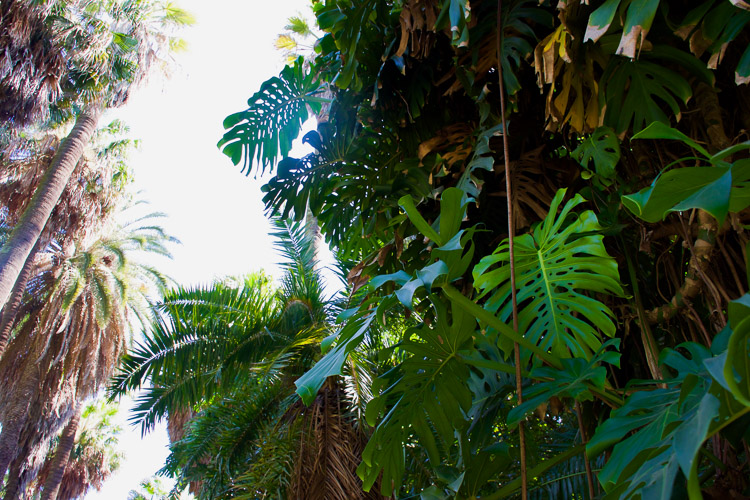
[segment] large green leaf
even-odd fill
[[[268,167],[273,168],[280,156],[287,156],[304,123],[308,117],[308,106],[315,112],[320,110],[322,99],[316,96],[320,88],[320,84],[311,72],[305,72],[302,57],[292,66],[286,66],[278,77],[271,78],[262,84],[260,90],[248,100],[248,109],[228,116],[224,121],[224,126],[227,130],[217,145],[237,165],[244,159],[243,171],[251,172],[253,160],[259,162],[261,167],[261,174]]]
[[[336,346],[329,351],[310,369],[295,381],[296,392],[307,406],[312,403],[328,376],[341,375],[343,366],[348,356],[362,341],[376,314],[372,313],[359,314],[347,322],[338,333]]]
[[[466,382],[469,376],[469,369],[459,355],[460,351],[470,348],[477,324],[476,319],[458,308],[451,309],[434,293],[430,298],[436,314],[432,325],[422,324],[408,331],[404,341],[397,346],[405,357],[404,361],[381,377],[381,385],[387,388],[367,406],[367,422],[378,425],[362,454],[362,462],[358,470],[367,491],[381,476],[381,492],[387,496],[398,490],[403,480],[405,467],[404,444],[409,434],[415,433],[434,467],[440,464],[441,450],[454,441],[456,431],[463,432],[469,426],[465,416],[471,406],[472,396]],[[378,423],[378,415],[383,416]]]
[[[587,359],[602,346],[600,332],[608,336],[614,336],[615,326],[611,319],[612,312],[602,303],[585,293],[622,294],[616,262],[607,253],[602,241],[603,237],[595,233],[601,229],[593,212],[587,211],[576,215],[571,211],[585,200],[578,194],[567,202],[558,216],[557,211],[566,192],[561,189],[552,201],[549,216],[530,233],[515,238],[515,259],[519,312],[519,331],[529,340],[559,358],[576,357]],[[508,240],[505,240],[492,255],[483,258],[474,269],[475,286],[487,300],[484,308],[500,315],[501,320],[508,322],[512,312]]]
[[[626,132],[630,127],[635,133],[654,121],[670,123],[670,116],[680,117],[680,103],[686,104],[692,93],[691,88],[687,81],[677,73],[660,65],[642,60],[632,61],[622,58],[612,57],[600,81],[600,100],[603,96],[603,104],[606,108],[604,124],[610,126],[619,134]],[[665,104],[671,112],[669,116],[662,108]]]
[[[687,343],[680,346],[690,355],[686,356],[672,349],[665,349],[660,358],[661,364],[675,371],[676,375],[665,388],[651,388],[637,391],[629,396],[622,407],[613,411],[609,419],[599,426],[587,447],[588,456],[595,456],[614,444],[610,459],[598,476],[608,494],[607,498],[670,498],[677,472],[680,468],[688,480],[688,488],[691,498],[698,498],[700,489],[697,485],[696,455],[706,439],[750,410],[738,401],[725,389],[727,385],[722,372],[728,355],[725,351],[716,356],[702,345]]]
[[[724,376],[729,389],[734,397],[746,406],[750,406],[750,318],[745,318],[734,328],[727,347],[727,359],[724,368]]]
[[[700,208],[710,213],[718,220],[723,222],[728,212],[732,185],[732,176],[731,169],[726,167],[687,167],[689,168],[671,170],[658,177],[652,185],[634,194],[622,197],[623,205],[640,218],[648,222],[658,222],[671,212]]]
[[[711,157],[707,150],[679,130],[673,128],[662,122],[655,122],[650,124],[644,129],[633,135],[632,139],[659,139],[678,140],[684,143],[699,152],[707,158]]]
[[[657,121],[635,135],[632,139],[658,139],[679,140],[699,152],[712,167],[690,167],[666,171],[657,176],[651,185],[634,194],[622,197],[623,204],[636,215],[645,221],[654,223],[660,221],[672,212],[699,208],[706,211],[722,223],[729,211],[737,212],[750,205],[750,161],[743,159],[729,164],[725,159],[748,147],[748,143],[740,143],[712,155],[704,148],[681,132]]]

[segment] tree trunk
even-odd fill
[[[18,497],[18,491],[20,482],[21,466],[25,457],[18,457],[12,461],[8,477],[8,481],[5,487],[5,495],[2,500],[16,500]]]
[[[96,128],[101,111],[97,105],[83,111],[78,117],[74,127],[58,149],[49,167],[43,177],[29,205],[22,215],[7,241],[0,250],[0,307],[4,307],[18,278],[23,266],[37,241],[51,213],[58,201],[87,144]]]
[[[74,445],[82,410],[82,403],[76,400],[74,414],[62,432],[52,463],[49,474],[46,479],[42,493],[42,500],[56,500],[60,486]]]
[[[313,256],[315,264],[314,269],[318,271],[322,270],[321,262],[323,247],[323,238],[321,234],[317,217],[312,212],[308,205],[306,208],[305,227],[305,231],[307,235],[311,240],[313,244]]]
[[[22,302],[24,292],[32,273],[33,262],[39,247],[38,241],[34,248],[27,258],[19,276],[13,288],[10,299],[2,310],[2,314],[0,317],[0,359],[2,359],[8,344],[11,332],[15,323],[15,318]]]
[[[17,387],[17,391],[12,391],[10,401],[4,404],[3,413],[2,432],[0,432],[0,478],[4,477],[10,463],[16,458],[18,451],[19,438],[28,415],[29,409],[38,389],[39,379],[38,367],[33,363],[27,363]]]

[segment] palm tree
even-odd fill
[[[76,106],[81,108],[71,131],[56,152],[27,209],[20,218],[7,243],[0,250],[0,307],[4,306],[19,275],[86,146],[95,130],[100,116],[105,109],[124,104],[132,88],[144,78],[165,47],[177,47],[173,38],[166,35],[164,30],[191,23],[190,15],[171,4],[164,5],[148,0],[109,0],[105,2],[85,2],[80,8],[76,5],[66,5],[64,10],[56,15],[69,55],[68,80],[64,86],[71,91],[71,97],[60,102],[60,109]]]
[[[78,163],[72,177],[76,182],[68,182],[57,205],[50,216],[34,250],[30,254],[14,287],[10,300],[2,310],[0,322],[0,358],[5,351],[28,281],[45,267],[51,254],[45,251],[50,243],[61,248],[66,255],[71,252],[76,241],[87,240],[96,229],[100,229],[114,212],[117,202],[130,179],[127,158],[135,142],[127,138],[128,129],[121,121],[116,120],[96,132],[91,144]],[[0,202],[5,209],[4,223],[13,227],[26,208],[60,142],[54,134],[45,134],[40,137],[17,138],[3,148],[4,154],[0,160]]]
[[[0,379],[16,381],[16,389],[0,403],[0,417],[4,426],[0,437],[0,476],[4,474],[12,459],[18,469],[31,468],[33,477],[35,464],[22,464],[38,445],[49,439],[68,421],[72,422],[58,445],[59,467],[51,467],[43,497],[52,497],[64,470],[76,430],[79,404],[99,390],[112,374],[127,344],[129,324],[134,321],[141,323],[148,321],[150,295],[154,289],[160,292],[166,289],[167,281],[156,269],[132,260],[136,252],[152,252],[169,255],[164,243],[175,240],[166,235],[159,227],[151,225],[129,225],[94,243],[65,260],[57,271],[60,276],[38,308],[24,320],[0,364]]]
[[[159,477],[154,476],[143,480],[142,480],[137,489],[132,490],[128,493],[127,500],[167,500],[170,496],[169,492]]]
[[[118,411],[118,406],[101,399],[87,404],[82,410],[80,423],[71,452],[69,463],[65,470],[57,497],[58,500],[70,500],[84,496],[91,489],[100,490],[105,480],[119,469],[124,454],[117,449],[121,427],[112,422]],[[37,478],[36,489],[40,489],[54,468],[51,454],[45,462]]]
[[[159,307],[160,314],[141,344],[124,357],[122,373],[115,377],[110,392],[114,397],[146,385],[132,418],[147,430],[159,418],[181,415],[186,409],[198,411],[185,425],[182,438],[174,442],[165,470],[178,478],[178,485],[190,485],[200,498],[224,498],[236,495],[252,497],[267,495],[295,498],[363,498],[361,483],[355,473],[363,437],[349,408],[340,381],[332,380],[308,408],[294,396],[294,381],[307,370],[318,356],[320,342],[332,332],[333,302],[325,298],[322,281],[315,262],[313,236],[302,225],[276,221],[278,245],[287,259],[280,288],[275,291],[266,275],[254,273],[241,281],[230,280],[192,289],[179,289],[168,293]]]

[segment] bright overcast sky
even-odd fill
[[[188,52],[178,55],[179,68],[171,79],[162,84],[156,78],[145,88],[132,96],[126,108],[116,114],[131,127],[131,136],[141,140],[141,148],[132,158],[136,189],[143,191],[141,198],[149,201],[151,210],[168,213],[169,217],[161,223],[172,234],[182,240],[182,245],[174,250],[174,260],[159,266],[179,283],[185,285],[210,282],[216,277],[240,274],[263,268],[277,276],[274,264],[279,260],[273,249],[261,200],[260,182],[244,177],[215,146],[223,132],[222,121],[228,114],[245,109],[247,100],[266,79],[277,74],[283,66],[283,56],[272,44],[289,17],[299,12],[309,14],[309,0],[275,0],[271,2],[215,0],[177,0],[178,4],[195,15],[196,24],[183,35],[189,45]],[[124,423],[126,415],[121,411],[124,430],[120,440],[127,457],[119,473],[106,482],[101,493],[91,492],[86,499],[124,500],[128,492],[161,467],[167,454],[167,438],[163,425],[140,441],[140,431]]]

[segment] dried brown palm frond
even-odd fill
[[[463,122],[449,125],[438,131],[435,136],[423,142],[419,145],[418,156],[421,161],[429,154],[434,152],[440,154],[443,159],[445,165],[448,169],[452,169],[455,165],[464,163],[472,154],[472,142],[474,130],[472,124]]]
[[[56,34],[46,19],[49,12],[55,2],[51,0],[42,1],[24,0],[4,0],[0,5],[0,119],[13,127],[20,127],[45,118],[48,114],[49,106],[60,94],[60,80],[66,71],[65,54]]]
[[[435,26],[438,15],[437,2],[433,0],[411,0],[404,4],[400,17],[401,36],[400,43],[396,53],[398,57],[403,55],[409,47],[409,56],[419,59],[427,58],[431,48],[436,38],[435,33]]]
[[[544,145],[523,154],[518,160],[510,161],[512,190],[512,199],[514,211],[515,227],[521,228],[529,226],[530,221],[544,219],[549,211],[549,206],[556,191],[553,173],[557,169],[553,163],[545,161]],[[505,189],[490,193],[490,196],[506,196]],[[503,165],[499,164],[495,166],[499,174],[504,178],[504,173],[501,169]],[[502,183],[504,187],[504,179]]]
[[[112,181],[117,166],[115,162],[102,161],[97,152],[91,151],[79,161],[59,201],[48,220],[42,239],[46,240],[55,239],[62,244],[76,240],[80,241],[89,238],[93,230],[101,225],[113,213],[120,191],[121,185]],[[57,137],[48,136],[31,144],[27,144],[25,150],[5,159],[0,164],[0,203],[7,208],[7,223],[12,226],[25,210],[49,165],[60,142]]]

